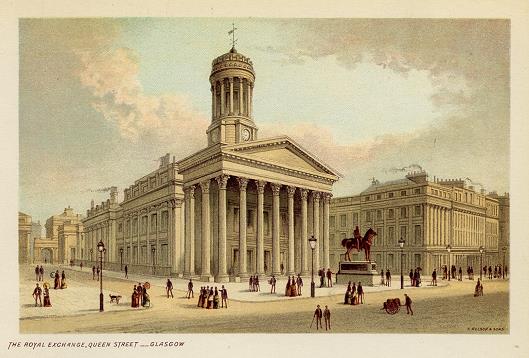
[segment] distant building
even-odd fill
[[[450,263],[466,270],[467,266],[479,267],[480,254],[479,247],[484,246],[483,264],[492,265],[500,263],[500,231],[505,233],[504,241],[508,242],[508,215],[504,215],[503,220],[499,218],[500,202],[504,203],[503,210],[508,212],[508,202],[503,201],[493,194],[486,195],[484,190],[477,191],[462,180],[439,180],[429,181],[425,171],[409,173],[404,179],[380,183],[374,179],[371,186],[358,195],[331,199],[330,215],[331,265],[336,269],[345,250],[341,245],[342,239],[352,237],[355,227],[359,225],[362,235],[371,227],[378,233],[371,250],[371,258],[376,261],[379,269],[389,269],[395,272],[400,271],[401,253],[397,242],[401,238],[406,239],[402,257],[404,269],[420,267],[429,275],[434,268],[440,269],[444,265],[449,265],[447,246],[451,244]],[[353,259],[364,259],[364,253],[354,253]]]
[[[28,264],[32,263],[31,257],[31,246],[32,240],[31,238],[32,220],[31,216],[21,212],[18,213],[19,235],[19,253],[18,258],[19,264]]]
[[[46,238],[38,238],[34,239],[34,262],[60,263],[68,263],[70,259],[75,259],[77,242],[80,241],[83,230],[81,214],[75,214],[72,208],[68,207],[60,214],[54,215],[47,219],[45,224],[46,234]]]

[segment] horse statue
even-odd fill
[[[370,261],[370,250],[374,238],[378,234],[370,227],[362,238],[358,226],[355,227],[353,238],[343,239],[342,242],[342,246],[346,248],[345,260],[351,261],[350,253],[354,248],[359,252],[364,250],[365,256],[366,261]]]

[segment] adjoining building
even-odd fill
[[[32,218],[31,216],[21,212],[18,213],[19,237],[18,249],[19,253],[18,256],[18,260],[19,264],[27,264],[32,263],[32,254],[31,256],[32,248],[32,240],[31,236],[32,232]]]
[[[426,171],[409,173],[404,179],[380,183],[374,179],[370,187],[355,196],[335,198],[331,199],[330,229],[331,247],[331,264],[336,270],[345,250],[341,245],[342,239],[352,237],[356,225],[360,228],[362,235],[369,228],[373,228],[378,234],[371,249],[371,258],[376,261],[379,269],[389,269],[393,272],[400,271],[401,253],[398,242],[401,237],[405,240],[402,256],[403,265],[405,269],[421,267],[428,273],[450,263],[466,272],[466,268],[471,265],[476,271],[480,265],[480,246],[484,247],[483,265],[492,265],[501,264],[501,245],[508,245],[508,195],[501,197],[492,193],[487,195],[483,189],[478,192],[471,186],[467,186],[464,180],[429,180]],[[364,253],[354,253],[353,259],[364,259]],[[500,202],[507,214],[499,218]],[[500,244],[500,232],[504,233],[503,240],[504,244]],[[450,253],[446,250],[450,244]]]
[[[255,74],[251,60],[233,49],[213,60],[210,81],[212,97],[212,121],[207,131],[208,147],[184,159],[170,162],[170,156],[163,157],[160,168],[140,179],[124,191],[124,200],[120,204],[111,201],[104,205],[90,209],[84,222],[86,228],[84,245],[77,251],[81,260],[95,261],[95,256],[89,256],[89,248],[94,252],[99,238],[106,238],[110,248],[106,258],[108,267],[121,267],[125,263],[132,272],[139,272],[199,278],[204,281],[222,282],[243,279],[253,274],[308,274],[311,254],[307,239],[313,234],[317,240],[314,267],[329,266],[329,207],[333,183],[338,180],[339,174],[287,136],[258,140],[258,128],[253,117],[253,93]]]

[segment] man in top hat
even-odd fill
[[[318,331],[320,327],[321,329],[322,327],[322,318],[323,314],[319,304],[314,312],[313,319],[316,318],[316,327]]]
[[[329,311],[327,304],[323,313],[323,314],[326,326],[326,330],[330,330],[331,328],[331,314],[330,309]]]
[[[32,295],[35,299],[35,306],[37,306],[37,301],[41,302],[40,303],[40,306],[42,306],[42,289],[40,288],[38,283],[36,283],[36,286],[34,290]]]

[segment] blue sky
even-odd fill
[[[470,177],[490,190],[509,191],[509,22],[504,20],[232,19],[163,18],[135,19],[25,19],[20,24],[20,210],[42,220],[70,205],[78,212],[84,212],[93,197],[97,202],[106,199],[107,194],[92,191],[117,184],[121,191],[135,180],[156,168],[156,159],[169,151],[180,158],[206,145],[205,131],[210,119],[211,97],[208,80],[212,60],[230,49],[229,29],[233,20],[238,28],[236,49],[252,59],[257,76],[254,92],[254,116],[262,137],[283,134],[290,136],[344,175],[335,187],[335,196],[355,194],[367,187],[372,176],[384,181],[401,177],[404,173],[390,170],[416,163],[438,177]]]

